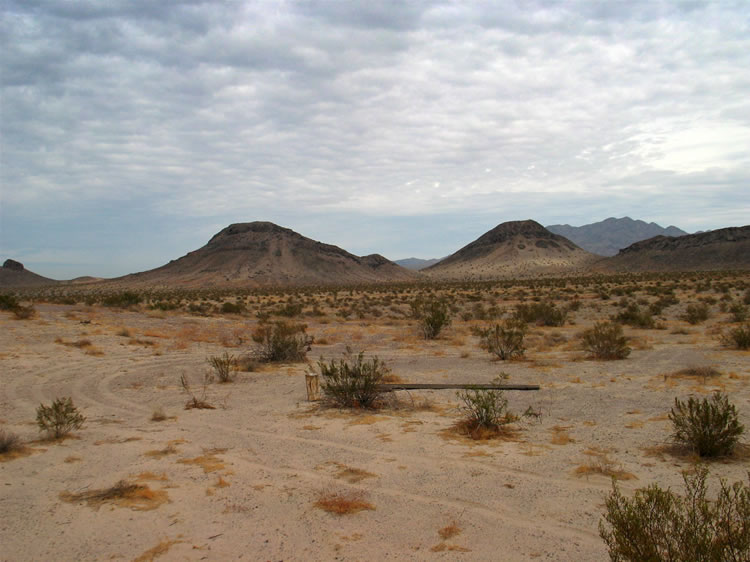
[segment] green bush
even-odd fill
[[[708,470],[699,467],[693,475],[684,474],[685,498],[668,489],[664,490],[655,484],[637,490],[631,499],[622,495],[614,480],[612,493],[606,499],[606,513],[599,526],[599,533],[607,546],[610,558],[613,562],[628,561],[696,561],[701,562],[750,561],[750,487],[740,482],[729,485],[722,479],[717,499],[713,501],[706,498]]]
[[[382,391],[377,388],[384,376],[390,372],[387,366],[377,357],[365,359],[363,351],[353,355],[352,350],[348,348],[343,358],[326,363],[321,359],[318,364],[323,379],[321,385],[322,390],[328,399],[335,404],[342,407],[372,408],[376,406]]]
[[[49,407],[42,404],[37,408],[36,415],[36,420],[40,431],[45,431],[51,436],[55,438],[60,438],[70,433],[73,429],[77,429],[82,426],[86,419],[73,404],[71,397],[64,397],[66,398],[55,399]]]
[[[36,311],[32,305],[26,306],[19,305],[12,310],[14,315],[16,319],[23,320],[32,318],[36,315]]]
[[[419,299],[411,303],[412,311],[413,315],[418,319],[420,329],[425,339],[435,339],[445,327],[449,326],[451,322],[451,311],[446,301],[443,299],[432,298],[428,300]]]
[[[738,303],[734,303],[729,309],[729,311],[732,315],[732,322],[743,322],[747,320],[748,312],[748,306]]]
[[[625,309],[615,316],[614,320],[622,324],[626,324],[633,327],[644,328],[654,328],[655,322],[650,310],[642,310],[637,303],[630,302]]]
[[[597,323],[590,329],[586,330],[583,334],[583,346],[585,351],[595,358],[607,360],[622,359],[626,358],[630,353],[631,349],[627,344],[627,339],[623,334],[623,330],[621,324],[604,322],[606,323]]]
[[[685,311],[682,316],[682,319],[693,325],[698,324],[709,318],[709,311],[708,304],[691,304],[687,306]]]
[[[0,294],[0,310],[11,311],[18,307],[20,304],[15,296],[11,294]]]
[[[457,392],[457,396],[463,404],[458,408],[464,415],[464,428],[470,437],[477,439],[483,435],[483,430],[498,432],[505,426],[520,419],[508,410],[508,402],[502,390],[474,389]]]
[[[221,307],[221,313],[228,314],[241,314],[244,310],[244,306],[240,303],[224,302]]]
[[[220,383],[227,383],[232,381],[232,371],[237,362],[234,356],[224,351],[224,354],[220,356],[212,356],[207,359],[207,361],[212,368],[217,378]]]
[[[478,331],[480,339],[480,346],[490,353],[495,355],[502,360],[509,360],[523,355],[525,351],[523,344],[526,331],[526,326],[522,321],[515,319],[506,319],[503,325],[498,324]]]
[[[313,341],[313,337],[306,335],[306,324],[296,324],[280,321],[279,322],[259,324],[253,333],[252,338],[259,346],[256,351],[255,356],[260,360],[266,362],[299,361],[304,361]]]
[[[750,324],[744,324],[746,325],[736,327],[730,329],[722,335],[721,340],[725,346],[743,350],[750,349]]]
[[[550,302],[541,302],[539,303],[521,304],[517,305],[515,313],[516,318],[526,324],[535,324],[539,326],[563,326],[566,320],[567,315],[567,311],[557,308],[555,304]]]
[[[701,457],[713,457],[731,454],[744,430],[743,426],[739,423],[736,408],[728,400],[727,396],[717,391],[711,397],[700,400],[690,397],[686,403],[676,398],[674,407],[670,411],[669,418],[673,425],[673,439],[677,442],[688,446]]]

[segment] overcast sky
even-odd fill
[[[378,252],[391,259],[446,256],[503,221],[532,218],[544,224],[586,224],[621,215],[693,231],[750,224],[750,8],[746,0],[719,2],[645,0],[501,2],[333,1],[284,2],[109,0],[33,1],[0,0],[0,54],[2,93],[0,112],[0,260],[11,257],[38,273],[60,279],[84,275],[113,276],[154,268],[205,244],[212,235],[229,223],[268,220],[360,255]]]

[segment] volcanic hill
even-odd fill
[[[687,271],[750,269],[750,226],[732,227],[677,237],[658,236],[633,244],[622,250],[615,256],[597,263],[595,269],[606,271],[629,272],[656,271]]]
[[[615,256],[619,250],[637,242],[660,235],[673,237],[684,236],[688,233],[674,226],[664,228],[654,222],[648,223],[641,220],[634,220],[629,217],[617,218],[611,217],[602,221],[577,227],[566,224],[550,225],[546,227],[549,231],[565,237],[587,251],[604,256]]]
[[[60,283],[58,281],[48,278],[42,276],[25,269],[22,263],[8,258],[0,269],[0,288],[9,288],[36,287]]]
[[[372,283],[406,281],[417,278],[417,274],[399,266],[377,254],[358,257],[336,246],[314,241],[291,230],[269,222],[234,223],[213,236],[205,246],[156,269],[111,280],[119,285],[142,286],[225,287],[291,286]]]
[[[533,220],[504,222],[438,263],[421,271],[432,279],[476,280],[544,275],[564,275],[584,272],[587,267],[601,258],[583,250],[564,237],[551,232]]]

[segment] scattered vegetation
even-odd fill
[[[74,429],[78,429],[82,426],[86,419],[78,410],[74,405],[70,397],[55,399],[49,407],[42,404],[36,409],[36,421],[40,431],[46,431],[50,437],[58,439],[67,435]]]
[[[721,479],[719,493],[715,501],[708,499],[706,481],[708,470],[699,467],[693,475],[684,474],[685,498],[656,484],[637,490],[632,498],[624,497],[613,480],[613,490],[606,500],[606,512],[599,526],[599,535],[605,540],[611,561],[681,561],[685,560],[706,561],[748,560],[750,549],[750,487],[741,482],[729,485]]]
[[[735,406],[729,402],[727,396],[717,391],[711,397],[700,400],[690,397],[686,403],[676,398],[674,407],[670,411],[669,418],[673,425],[673,432],[672,436],[675,441],[689,447],[701,457],[713,457],[730,455],[734,449],[744,431],[744,427],[740,424]]]
[[[567,317],[567,311],[559,308],[552,302],[538,302],[540,303],[521,304],[516,307],[515,317],[525,324],[535,324],[539,326],[563,326]]]
[[[593,327],[585,331],[582,337],[584,350],[588,352],[593,358],[607,360],[624,359],[630,354],[631,348],[627,345],[628,339],[624,336],[622,326],[616,323],[604,322],[606,323],[595,323]]]
[[[328,400],[340,407],[371,408],[376,407],[382,392],[377,386],[382,383],[384,377],[390,372],[389,368],[376,356],[366,359],[363,351],[355,354],[348,347],[345,356],[338,360],[333,359],[326,363],[321,359],[318,364],[322,377],[321,389]]]
[[[139,293],[132,291],[123,291],[125,292],[112,293],[102,298],[101,303],[102,305],[107,307],[128,308],[136,306],[143,301],[143,296]]]
[[[124,480],[120,480],[114,485],[106,489],[92,490],[80,493],[63,492],[60,496],[62,500],[72,503],[84,502],[90,507],[97,508],[104,504],[113,504],[141,511],[154,509],[168,500],[166,492],[152,490],[146,485],[130,483]]]
[[[220,383],[228,383],[232,381],[232,372],[237,362],[235,357],[224,351],[223,355],[217,356],[212,356],[207,359],[208,364],[211,366],[216,377]]]
[[[281,321],[271,323],[260,323],[251,336],[258,346],[254,353],[254,357],[263,362],[304,361],[315,338],[306,334],[306,324],[297,324]]]
[[[490,353],[496,356],[501,360],[509,360],[523,355],[525,351],[524,345],[524,339],[526,332],[526,325],[521,321],[515,318],[505,319],[503,324],[495,324],[494,326],[478,330],[478,334],[480,338],[480,346]]]

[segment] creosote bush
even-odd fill
[[[626,358],[630,353],[631,349],[627,344],[627,339],[623,334],[623,330],[621,324],[605,322],[606,323],[595,323],[591,329],[586,330],[583,334],[583,344],[584,350],[590,353],[594,358],[607,360],[622,359]]]
[[[420,329],[425,339],[433,339],[437,338],[442,330],[451,324],[451,312],[447,302],[443,299],[432,298],[427,300],[419,299],[411,303],[412,313],[414,317],[418,319]]]
[[[313,341],[313,337],[306,334],[306,324],[296,324],[280,321],[271,323],[260,323],[252,334],[252,338],[259,346],[255,354],[258,359],[265,362],[300,361],[304,361]]]
[[[0,454],[8,453],[21,448],[21,441],[19,437],[14,433],[10,432],[0,429]]]
[[[508,401],[502,390],[479,389],[475,388],[457,392],[457,396],[463,404],[459,406],[460,412],[464,415],[464,419],[460,426],[472,439],[480,439],[489,434],[497,434],[508,424],[518,421],[519,417],[508,410]],[[495,382],[500,382],[506,379],[507,375],[502,374]]]
[[[739,439],[744,432],[744,428],[739,422],[735,406],[729,402],[727,396],[718,391],[710,397],[700,400],[690,397],[686,403],[676,398],[675,403],[669,414],[669,418],[673,425],[673,439],[677,442],[688,446],[701,457],[715,457],[731,454]]]
[[[227,383],[232,381],[232,371],[237,362],[234,356],[224,352],[223,355],[217,356],[212,356],[207,359],[207,361],[212,368],[217,378],[220,383]]]
[[[323,378],[321,387],[326,397],[332,402],[340,407],[371,408],[376,407],[382,392],[377,387],[391,370],[377,356],[365,359],[364,352],[354,353],[348,347],[344,357],[338,360],[331,359],[327,364],[322,359],[317,363]]]
[[[698,324],[708,319],[709,315],[709,309],[707,305],[703,303],[699,304],[691,304],[687,306],[682,318],[684,320],[693,325]]]
[[[86,419],[73,404],[71,397],[65,397],[63,398],[55,399],[49,407],[42,404],[37,408],[36,414],[36,420],[40,431],[46,431],[51,437],[58,438],[62,437],[70,433],[74,429],[78,429],[82,426]]]
[[[606,499],[606,513],[599,526],[600,535],[607,545],[610,558],[613,562],[628,561],[697,561],[701,562],[750,561],[750,487],[739,481],[729,485],[721,479],[719,493],[715,501],[708,500],[706,481],[708,469],[698,468],[693,475],[684,474],[685,498],[668,489],[664,490],[655,484],[637,490],[632,498],[624,497],[613,480],[613,492]]]
[[[509,360],[523,355],[525,351],[523,343],[526,332],[526,326],[522,321],[512,318],[506,319],[502,325],[498,324],[487,328],[478,330],[478,334],[480,338],[480,346],[487,351],[502,360]]]
[[[731,328],[722,335],[721,340],[723,345],[737,349],[744,350],[750,349],[750,323],[732,328]]]
[[[557,308],[555,304],[551,302],[538,302],[540,303],[520,304],[516,307],[515,317],[526,324],[535,324],[539,326],[554,326],[556,327],[563,326],[567,317],[567,311],[562,309]]]

